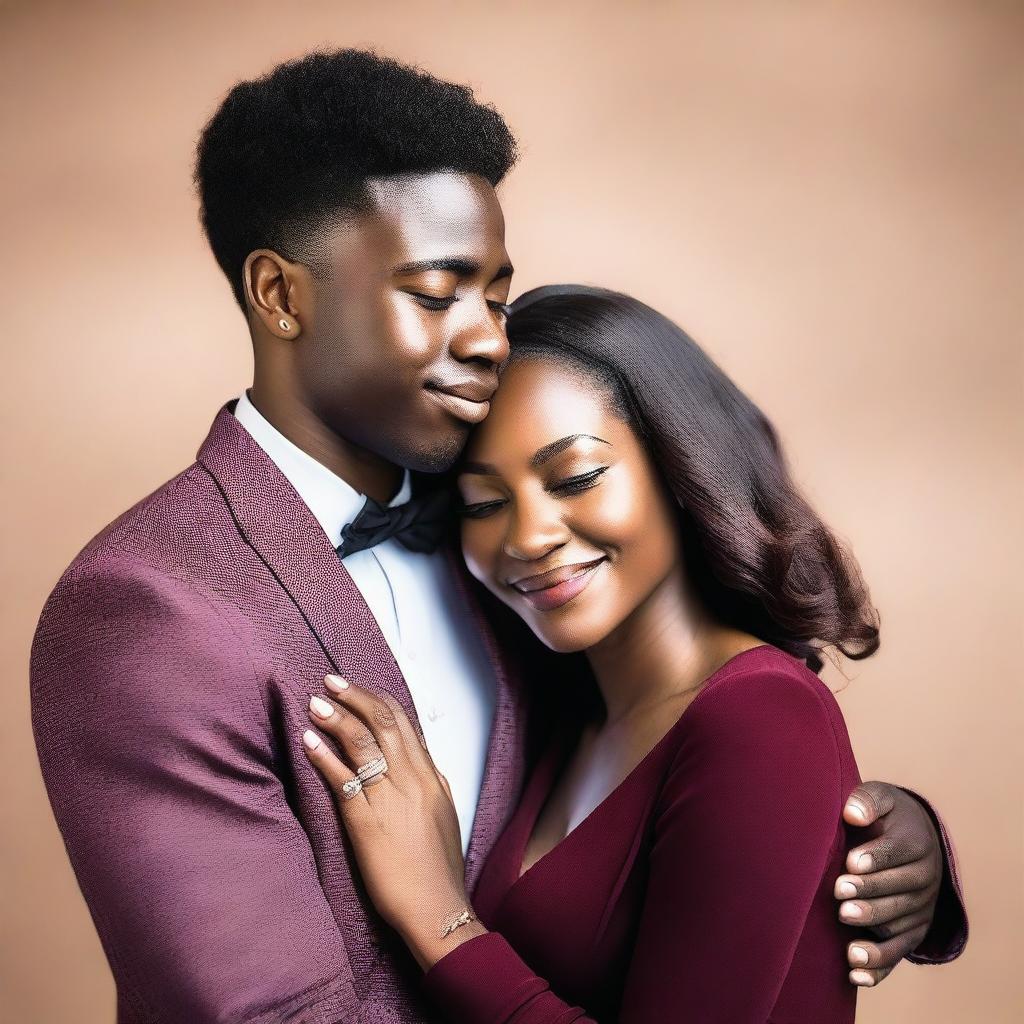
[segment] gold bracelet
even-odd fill
[[[441,933],[442,938],[446,937],[459,927],[477,919],[475,915],[470,909],[465,909],[450,923],[445,928]]]

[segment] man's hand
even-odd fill
[[[855,940],[848,945],[851,983],[870,987],[883,980],[900,961],[920,944],[932,923],[943,872],[943,860],[939,837],[926,811],[912,796],[895,786],[880,782],[865,782],[849,795],[842,815],[848,824],[866,829],[871,838],[848,851],[846,873],[836,880],[834,894],[841,902],[838,913],[843,924],[867,927],[879,941]]]

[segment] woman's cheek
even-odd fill
[[[618,482],[613,494],[610,487],[598,505],[601,514],[592,516],[591,541],[612,551],[610,585],[601,594],[602,613],[609,621],[625,619],[664,577],[678,558],[678,539],[661,495],[646,476],[632,475]]]
[[[460,543],[464,561],[471,575],[480,582],[487,583],[483,573],[479,553],[479,546],[473,535],[473,531],[469,522],[464,520],[463,524],[460,529]]]
[[[500,597],[499,586],[496,577],[496,568],[500,551],[501,540],[497,530],[487,528],[488,520],[479,520],[465,519],[461,528],[460,538],[463,557],[470,574],[480,583]]]
[[[628,478],[623,480],[611,481],[604,487],[598,486],[588,493],[587,517],[590,522],[590,532],[593,540],[602,545],[618,548],[625,547],[643,536],[647,526],[647,518],[650,510],[646,506],[644,489],[635,486],[635,482]]]

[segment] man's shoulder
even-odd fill
[[[93,571],[107,563],[122,566],[135,561],[158,570],[174,571],[190,553],[211,556],[218,548],[237,540],[237,529],[221,493],[212,477],[199,463],[194,463],[124,512],[96,534],[73,559],[64,575],[76,575],[87,569]]]
[[[240,636],[249,637],[250,627],[241,609],[212,583],[238,564],[239,533],[215,483],[201,465],[193,464],[122,514],[86,544],[61,575],[43,606],[33,642],[31,663],[34,677],[70,648],[88,644],[108,651],[168,636],[189,635],[196,645],[214,642],[227,651]]]
[[[135,592],[164,593],[207,590],[202,580],[218,573],[217,565],[237,565],[240,534],[216,483],[200,464],[194,463],[121,514],[88,542],[72,560],[57,581],[44,606],[40,625],[55,613],[61,616],[105,603],[104,595],[126,597]]]

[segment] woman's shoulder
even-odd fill
[[[731,808],[746,815],[752,805],[767,798],[793,805],[781,820],[837,820],[846,795],[860,780],[849,736],[835,697],[820,679],[796,659],[775,647],[761,646],[736,655],[709,678],[680,718],[664,753],[654,814],[658,819],[670,820],[674,807],[704,808],[711,814],[727,814]]]
[[[849,737],[839,705],[829,687],[799,660],[774,646],[763,645],[746,650],[730,659],[706,681],[683,715],[678,740],[680,747],[709,746],[700,742],[706,738],[718,758],[745,755],[753,759],[784,747],[803,748],[808,760],[827,758],[845,763],[852,760]]]
[[[762,644],[750,648],[732,657],[707,679],[690,705],[691,709],[705,710],[709,713],[714,708],[732,707],[766,697],[792,700],[798,705],[838,708],[834,695],[825,683],[799,659],[770,644]]]

